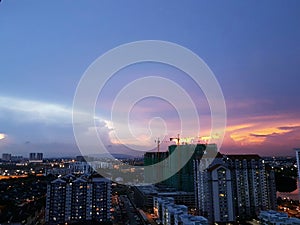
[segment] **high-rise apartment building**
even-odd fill
[[[300,179],[300,148],[296,148],[294,149],[296,152],[296,157],[297,163],[298,173],[299,181]]]
[[[2,160],[5,161],[11,161],[11,156],[12,158],[11,154],[7,153],[3,153],[2,156]]]
[[[174,188],[178,191],[193,192],[194,190],[194,186],[193,182],[194,177],[193,160],[202,158],[208,145],[200,144],[195,145],[189,144],[182,145],[170,145],[168,148],[168,152],[147,152],[144,156],[144,166],[150,166],[164,160],[164,163],[160,165],[160,168],[155,169],[151,167],[145,167],[145,179],[146,183],[155,183],[155,181],[159,180],[163,181],[161,183]],[[215,144],[210,144],[209,149],[213,151],[217,149]],[[174,174],[171,177],[170,174]]]
[[[195,173],[195,185],[196,203],[199,214],[208,218],[210,222],[225,223],[245,220],[257,216],[261,210],[274,209],[276,208],[276,192],[274,171],[267,169],[261,157],[257,155],[227,155],[218,154],[217,156],[211,165],[201,165],[197,160],[194,161]],[[201,166],[205,168],[201,170]]]
[[[178,191],[194,192],[194,186],[193,182],[194,176],[193,161],[197,159],[201,159],[204,154],[206,149],[207,149],[207,145],[201,144],[196,145],[173,145],[169,146],[169,154],[178,154],[175,158],[177,160],[171,159],[169,161],[169,165],[166,169],[172,170],[177,169],[178,164],[182,166],[175,174],[166,181],[167,185],[174,187]],[[193,151],[192,155],[189,151]],[[212,147],[208,149],[213,149]]]
[[[29,153],[29,162],[43,162],[43,153]]]
[[[145,165],[144,173],[145,183],[156,183],[157,181],[161,181],[165,175],[165,170],[164,168],[168,165],[165,163],[159,168],[155,170],[151,166],[164,160],[169,156],[169,152],[146,152],[144,156],[144,167]]]
[[[76,178],[72,175],[68,175],[63,178],[59,178],[51,182],[47,187],[46,210],[45,219],[48,224],[54,224],[63,223],[71,221],[81,221],[85,222],[90,221],[95,221],[99,222],[104,221],[110,221],[111,193],[111,182],[105,178],[99,177],[83,177]]]
[[[297,164],[298,174],[298,178],[300,181],[300,148],[296,148],[294,149],[296,152],[296,158]],[[298,183],[298,189],[300,186],[299,181]],[[300,192],[298,193],[299,195],[300,197]]]
[[[261,210],[274,209],[269,203],[274,202],[270,199],[277,196],[270,196],[271,189],[268,182],[268,178],[266,169],[262,159],[257,155],[229,155],[228,158],[229,168],[233,173],[234,191],[236,200],[234,202],[234,206],[236,210],[236,215],[242,219],[253,218],[253,216],[257,216]],[[273,180],[273,184],[275,184],[275,180]]]
[[[43,153],[37,153],[36,155],[36,159],[39,160],[43,160]]]

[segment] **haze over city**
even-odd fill
[[[26,155],[31,151],[43,152],[45,156],[66,156],[79,154],[72,128],[72,104],[77,85],[85,71],[94,60],[109,50],[122,44],[143,40],[161,40],[176,43],[189,49],[203,59],[213,72],[219,83],[224,95],[227,111],[227,124],[224,142],[220,151],[224,153],[255,153],[268,156],[279,155],[294,155],[293,147],[300,147],[300,95],[299,91],[300,51],[300,1],[228,1],[224,2],[208,1],[188,1],[183,4],[178,1],[150,1],[146,2],[134,1],[119,2],[87,1],[4,1],[0,2],[0,63],[0,153],[8,152],[19,155]],[[101,92],[96,107],[96,127],[102,140],[112,153],[133,154],[120,145],[113,135],[114,129],[111,122],[110,113],[114,98],[123,87],[136,79],[148,76],[160,76],[176,82],[188,92],[195,103],[200,116],[201,128],[202,133],[198,134],[193,130],[181,136],[205,136],[210,125],[210,111],[206,97],[185,73],[173,67],[158,63],[139,63],[122,69],[113,76]],[[138,138],[136,144],[146,146],[156,138],[165,135],[166,140],[178,134],[180,129],[180,119],[174,107],[164,100],[157,98],[146,98],[137,103],[132,109],[130,115],[131,125]],[[161,133],[163,124],[160,119],[151,121],[152,135],[149,139],[148,122],[160,116],[165,122],[167,133]],[[183,102],[182,109],[189,110]],[[142,87],[136,92],[143,92]],[[125,108],[119,107],[120,113]],[[195,121],[185,121],[191,124]]]

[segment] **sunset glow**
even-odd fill
[[[243,123],[234,125],[228,126],[226,131],[227,135],[224,141],[224,145],[228,147],[236,146],[251,147],[257,148],[260,146],[268,146],[269,144],[281,146],[283,140],[289,140],[288,144],[292,146],[297,144],[297,135],[299,131],[300,125],[300,120],[291,116],[285,115],[277,115],[275,119],[273,115],[269,117],[265,116],[262,118],[258,117],[248,118],[253,123],[249,124],[248,123],[244,124]]]

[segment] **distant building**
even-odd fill
[[[36,153],[29,153],[29,160],[35,160],[36,158]]]
[[[85,158],[84,157],[84,156],[79,155],[81,156],[76,156],[76,161],[81,162],[86,162]]]
[[[29,162],[36,163],[44,162],[43,161],[43,153],[29,153]]]
[[[14,162],[22,162],[24,160],[23,156],[11,156],[11,161]]]
[[[2,156],[2,160],[6,162],[21,162],[23,160],[23,156],[15,156],[7,153],[3,153]]]
[[[300,219],[296,218],[289,218],[287,214],[282,212],[278,212],[271,210],[267,211],[261,211],[259,215],[260,224],[263,225],[300,225]]]
[[[47,187],[46,207],[45,218],[47,224],[52,224],[65,223],[75,221],[81,222],[94,221],[101,222],[110,221],[111,195],[111,182],[105,178],[97,177],[87,177],[83,176],[78,178],[72,175],[68,175],[63,178],[59,178],[51,182]]]
[[[11,161],[11,154],[7,153],[3,153],[2,156],[2,160],[5,161]]]
[[[43,160],[43,153],[37,153],[36,159],[39,160]]]
[[[72,173],[79,174],[90,174],[94,171],[93,170],[92,166],[88,163],[84,161],[82,162],[73,162],[69,164],[69,168],[70,168]]]
[[[46,176],[50,174],[55,175],[60,175],[62,176],[72,173],[72,170],[68,167],[54,167],[50,168],[45,168],[45,171],[44,176]]]
[[[195,178],[196,201],[198,212],[198,214],[207,217],[211,223],[225,223],[241,221],[253,218],[257,216],[261,210],[276,209],[276,192],[274,172],[270,169],[267,169],[262,159],[257,155],[227,155],[218,154],[211,165],[207,166],[209,167],[201,171],[201,166],[199,161],[195,160],[194,165],[197,172]]]

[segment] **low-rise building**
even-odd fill
[[[290,218],[286,213],[270,210],[268,211],[261,211],[259,215],[260,223],[260,224],[265,225],[300,225],[300,219],[296,218]]]
[[[208,220],[205,218],[201,216],[194,216],[187,214],[183,214],[185,215],[178,215],[175,219],[175,225],[208,225]]]
[[[153,202],[154,197],[164,197],[162,198],[172,197],[174,200],[176,204],[182,204],[186,205],[189,209],[195,208],[195,197],[194,192],[191,192],[177,191],[173,188],[158,187],[154,185],[151,185],[147,186],[137,186],[133,187],[135,203],[137,207],[145,209],[152,209],[154,200]]]
[[[158,217],[158,222],[164,225],[208,225],[208,220],[205,218],[201,216],[195,216],[188,214],[188,207],[184,205],[180,205],[174,204],[174,198],[168,197],[154,197],[153,200],[153,206],[154,204],[153,210],[156,217],[157,219]]]

